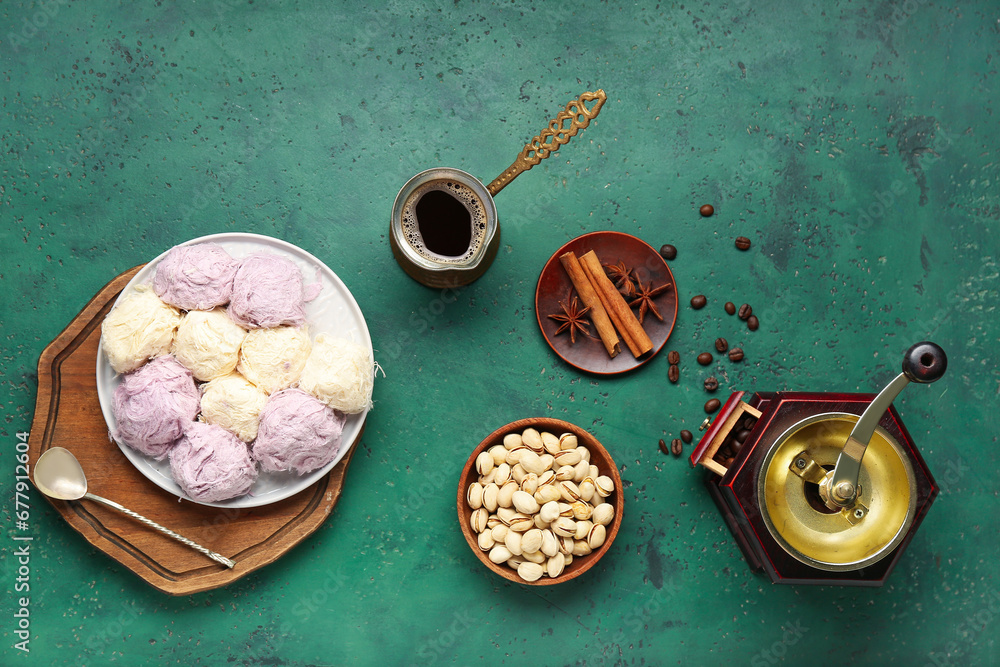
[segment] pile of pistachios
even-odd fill
[[[520,433],[506,434],[501,445],[496,445],[479,454],[475,463],[479,478],[468,487],[467,502],[472,511],[470,522],[472,529],[478,536],[479,547],[496,565],[507,563],[524,581],[533,582],[544,576],[559,577],[575,557],[583,557],[604,545],[607,527],[615,517],[614,507],[605,501],[614,491],[614,482],[591,463],[591,452],[579,443],[576,435],[569,433],[559,436],[529,428]]]

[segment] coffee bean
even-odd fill
[[[665,454],[667,454],[671,451],[664,440],[665,439],[660,439],[658,444],[660,450]]]
[[[736,248],[742,251],[748,250],[751,246],[751,241],[746,237],[740,236],[735,239],[735,244]]]
[[[707,352],[699,354],[697,358],[697,362],[702,365],[707,365],[711,364],[713,360],[713,356]]]
[[[752,315],[747,318],[747,325],[748,329],[752,331],[756,331],[759,327],[759,321],[756,315]]]
[[[726,302],[724,306],[725,312],[729,315],[735,314],[736,310],[735,304],[731,302]]]
[[[676,457],[680,457],[683,452],[683,445],[681,439],[673,439],[671,443],[670,450],[672,454]]]
[[[747,320],[751,316],[753,311],[751,306],[745,303],[739,307],[738,312],[738,317],[742,320]]]
[[[742,420],[743,429],[749,430],[753,428],[757,421],[757,418],[752,415],[748,414]]]
[[[710,376],[704,380],[704,389],[709,392],[715,392],[719,387],[719,382],[714,376]]]
[[[707,303],[707,298],[703,295],[695,295],[690,301],[692,308],[696,309],[700,309],[704,307]]]
[[[705,412],[710,414],[718,410],[722,402],[718,399],[713,398],[706,402],[704,406]]]
[[[736,442],[742,445],[745,441],[749,435],[750,431],[746,429],[741,429],[736,433],[735,438]]]
[[[679,379],[679,368],[677,365],[671,364],[668,370],[668,380],[672,383],[677,383]]]
[[[680,358],[679,352],[673,350],[668,353],[667,358],[669,364],[674,365],[679,364]]]
[[[738,455],[742,449],[743,443],[734,440],[731,446],[731,450],[734,455]]]
[[[705,204],[700,207],[700,214],[704,217],[711,217],[714,213],[714,207],[709,204]]]
[[[680,430],[680,436],[684,443],[690,444],[693,439],[693,434],[688,430]]]
[[[675,259],[677,254],[677,250],[675,246],[668,244],[664,244],[666,245],[661,246],[659,253],[663,259],[667,260],[671,260]]]
[[[731,467],[734,462],[734,458],[732,457],[727,457],[722,463],[723,466],[727,468]]]
[[[729,360],[732,362],[738,362],[742,361],[744,357],[744,353],[742,349],[738,347],[733,347],[735,348],[730,349],[728,353]]]
[[[715,347],[717,351],[721,353],[725,353],[728,349],[728,342],[725,338],[721,337],[715,340]]]

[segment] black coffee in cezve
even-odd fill
[[[409,243],[417,252],[431,260],[460,263],[473,257],[483,243],[486,230],[486,209],[471,188],[455,180],[439,179],[422,184],[411,193],[403,205],[402,214],[402,230]]]

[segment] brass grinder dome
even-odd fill
[[[857,570],[873,564],[892,552],[905,537],[914,519],[917,503],[914,471],[898,442],[881,427],[877,428],[864,455],[858,482],[861,490],[855,506],[834,511],[825,506],[818,492],[818,485],[803,478],[794,468],[804,468],[806,460],[828,471],[833,469],[859,416],[845,413],[827,413],[813,416],[794,425],[778,438],[765,457],[759,478],[758,488],[764,522],[772,536],[789,555],[806,564],[827,571]]]

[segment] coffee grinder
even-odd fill
[[[705,483],[752,569],[765,572],[773,583],[794,584],[880,586],[890,574],[937,495],[938,488],[892,402],[908,382],[931,383],[943,376],[948,362],[944,351],[934,343],[922,342],[910,347],[903,358],[902,372],[877,394],[790,392],[734,392],[712,422],[705,420],[706,431],[690,458],[692,466],[701,465],[709,471]]]

